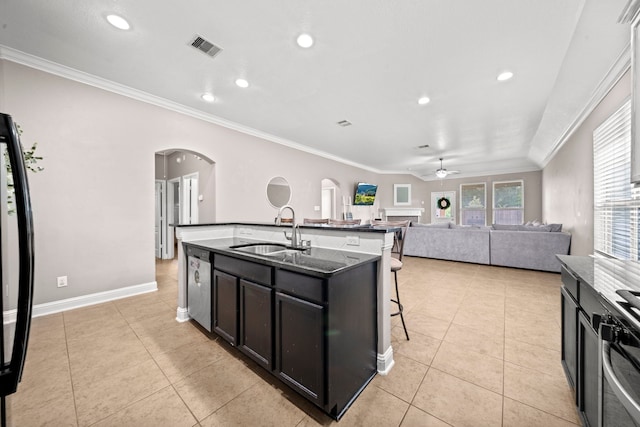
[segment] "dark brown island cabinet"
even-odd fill
[[[377,260],[367,262],[331,273],[304,272],[281,264],[212,252],[211,325],[201,325],[212,330],[290,387],[334,418],[339,419],[376,373],[377,353]]]
[[[593,326],[594,316],[603,311],[596,292],[591,286],[583,282],[563,266],[561,271],[562,285],[561,289],[562,321],[562,362],[569,384],[573,387],[576,404],[584,426],[598,427],[598,374],[599,370],[598,361],[598,333]]]

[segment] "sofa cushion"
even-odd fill
[[[504,224],[497,224],[493,223],[492,228],[495,230],[503,230],[514,231],[518,231],[522,225]]]
[[[450,228],[449,222],[438,222],[440,223],[422,224],[412,224],[413,227],[420,227],[437,228],[441,228],[446,229]]]

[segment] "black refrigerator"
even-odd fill
[[[0,148],[2,152],[0,160],[0,217],[0,300],[2,308],[2,322],[3,326],[0,330],[0,367],[0,390],[2,427],[10,425],[11,414],[8,396],[16,392],[23,373],[27,350],[32,312],[34,259],[33,226],[32,213],[26,168],[17,128],[10,115],[0,113]],[[14,244],[6,244],[8,236]],[[9,209],[8,198],[11,198],[11,209]]]

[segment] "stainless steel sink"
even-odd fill
[[[288,248],[285,244],[261,243],[257,243],[255,244],[247,244],[235,246],[232,246],[231,249],[258,255],[268,256],[291,253],[297,253],[299,250]]]

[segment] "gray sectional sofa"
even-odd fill
[[[509,267],[555,272],[560,272],[560,264],[555,255],[569,253],[571,233],[559,231],[549,231],[558,227],[497,226],[491,227],[465,227],[447,223],[429,224],[413,224],[407,231],[404,244],[404,255]]]

